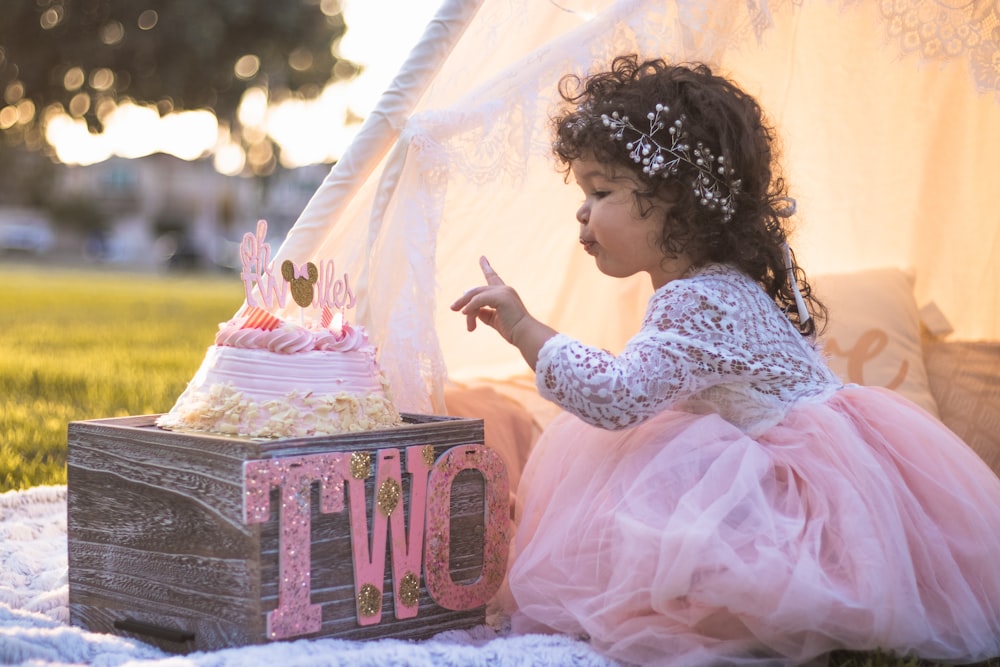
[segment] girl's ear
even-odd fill
[[[668,219],[674,202],[668,202],[660,197],[655,196],[654,193],[646,188],[640,186],[633,189],[632,193],[636,210],[642,218],[648,218],[652,216],[658,217],[662,219],[664,224],[668,224]]]

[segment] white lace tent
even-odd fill
[[[917,0],[836,4],[822,0],[714,0],[446,0],[342,161],[331,170],[276,254],[299,262],[331,258],[352,277],[360,303],[352,318],[368,327],[403,410],[440,413],[446,378],[506,377],[527,371],[517,354],[488,329],[467,334],[464,319],[447,308],[464,290],[482,282],[477,260],[484,254],[539,318],[586,342],[615,350],[638,328],[649,289],[644,280],[618,281],[601,276],[578,246],[574,215],[580,195],[555,169],[549,150],[549,117],[557,101],[556,83],[567,72],[583,73],[622,52],[710,62],[758,97],[783,138],[785,172],[799,205],[798,257],[810,274],[889,266],[916,270],[917,300],[937,303],[962,339],[1000,339],[1000,207],[996,204],[1000,147],[1000,55],[996,4],[982,0],[959,3]]]

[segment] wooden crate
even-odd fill
[[[174,652],[214,649],[305,637],[378,638],[424,638],[444,630],[484,623],[485,601],[498,587],[505,571],[509,530],[507,477],[498,456],[483,446],[482,420],[405,414],[400,428],[339,436],[265,440],[170,432],[154,426],[156,415],[72,422],[68,429],[68,540],[70,623],[96,631],[132,636]],[[393,558],[409,559],[393,577]],[[409,529],[425,523],[420,535]]]

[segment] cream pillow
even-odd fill
[[[819,340],[832,370],[846,383],[886,387],[909,399],[937,417],[938,407],[930,390],[922,353],[920,317],[913,293],[914,276],[896,268],[883,268],[840,274],[819,275],[809,278],[815,294],[828,308],[829,319]]]

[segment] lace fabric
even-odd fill
[[[1000,92],[1000,4],[993,0],[894,0],[879,2],[880,11],[885,22],[887,35],[898,42],[900,50],[905,53],[917,53],[924,59],[937,61],[962,57],[968,58],[976,85],[982,91]]]
[[[541,394],[592,425],[614,430],[633,426],[668,408],[698,413],[715,412],[747,433],[758,434],[779,421],[789,407],[802,400],[827,395],[841,385],[815,348],[801,336],[759,286],[733,267],[711,264],[690,277],[670,282],[652,295],[641,330],[617,356],[559,335],[549,340],[540,352],[535,378]]]

